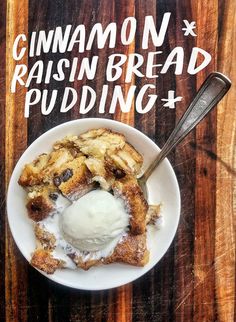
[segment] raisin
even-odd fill
[[[55,186],[57,186],[58,187],[61,183],[61,178],[59,176],[55,176],[57,177],[54,177],[53,181]]]
[[[37,212],[41,211],[41,208],[38,206],[32,203],[31,206],[31,210],[35,212]]]
[[[122,178],[126,175],[124,171],[119,169],[115,169],[114,172],[114,174],[117,179],[121,179]]]
[[[66,255],[73,260],[75,259],[76,255],[75,251],[74,253],[70,253]]]
[[[54,193],[50,193],[49,196],[53,201],[56,201],[58,198],[58,194]]]
[[[68,181],[73,175],[73,171],[71,169],[67,169],[65,170],[64,170],[61,176],[61,180],[64,182]]]
[[[53,209],[52,205],[49,204],[41,194],[33,199],[30,199],[27,204],[26,206],[28,211],[28,217],[37,222],[42,220],[48,216]]]

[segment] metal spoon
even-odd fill
[[[197,93],[195,97],[180,120],[171,134],[160,152],[155,159],[145,171],[142,176],[138,180],[139,184],[144,194],[144,196],[148,201],[148,196],[147,181],[150,176],[156,168],[161,162],[178,143],[180,143],[211,110],[218,102],[222,99],[229,89],[231,85],[231,81],[227,77],[222,74],[218,72],[214,72],[209,75],[204,82]]]

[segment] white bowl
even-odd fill
[[[179,220],[180,212],[180,194],[177,180],[174,172],[168,160],[164,160],[153,173],[148,181],[149,199],[149,203],[154,204],[162,202],[163,206],[162,211],[164,222],[163,226],[160,230],[148,228],[148,245],[150,252],[150,262],[144,267],[135,267],[130,265],[117,263],[93,267],[87,271],[80,269],[76,270],[64,269],[57,270],[52,276],[39,271],[48,278],[54,281],[67,286],[79,289],[94,290],[99,290],[117,287],[133,281],[147,272],[163,257],[170,245],[175,235]],[[17,182],[24,165],[32,161],[40,154],[44,152],[49,152],[54,142],[70,134],[77,135],[90,129],[104,127],[111,129],[124,134],[129,142],[144,156],[144,169],[150,163],[160,150],[155,143],[142,133],[132,127],[116,121],[106,119],[92,118],[76,120],[59,125],[43,134],[31,144],[23,154],[16,165],[11,177],[8,190],[7,205],[8,220],[13,237],[18,247],[25,258],[30,262],[31,254],[35,248],[35,238],[31,221],[27,216],[25,202],[26,192],[19,186]]]

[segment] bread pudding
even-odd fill
[[[81,268],[86,270],[93,266],[118,262],[139,266],[144,266],[149,260],[149,251],[147,247],[146,229],[148,224],[155,224],[160,216],[160,205],[153,205],[149,206],[138,183],[137,178],[141,171],[143,160],[142,155],[130,144],[126,140],[125,136],[105,128],[90,130],[78,136],[68,136],[54,143],[51,153],[40,154],[32,163],[25,165],[18,181],[27,193],[26,207],[29,218],[33,221],[36,240],[36,247],[31,259],[31,264],[37,268],[49,274],[54,273],[57,268]]]

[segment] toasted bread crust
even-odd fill
[[[57,198],[58,194],[58,192],[57,188],[51,185],[42,185],[40,186],[35,186],[28,191],[27,202],[26,206],[28,213],[29,218],[30,218],[35,221],[39,221],[44,219],[48,216],[53,214],[57,212],[56,205],[53,198]]]
[[[145,199],[142,191],[138,184],[136,179],[134,177],[126,175],[126,176],[120,179],[115,181],[112,188],[116,196],[123,198],[127,207],[127,209],[130,215],[130,220],[131,230],[132,234],[143,234],[146,230],[146,218],[148,207],[147,201]]]
[[[87,270],[94,266],[97,266],[102,264],[103,262],[101,259],[99,260],[94,259],[92,260],[83,261],[82,257],[74,254],[70,254],[69,257],[71,258],[78,268],[80,268],[86,271]]]
[[[49,155],[44,153],[44,154],[39,155],[32,163],[26,164],[22,171],[22,172],[18,181],[19,185],[20,185],[25,188],[30,186],[43,184],[42,183],[43,181],[43,177],[42,172],[45,167],[47,164],[49,157]]]
[[[112,255],[104,259],[104,263],[107,264],[115,262],[121,262],[136,266],[143,266],[148,262],[149,258],[149,251],[147,250],[146,241],[146,233],[139,235],[135,235],[129,234],[125,236],[122,242],[118,243]]]
[[[105,156],[106,161],[108,168],[109,166],[112,168],[123,170],[126,174],[134,175],[135,176],[140,172],[142,164],[143,164],[143,157],[136,151],[134,147],[126,142],[123,148],[118,150],[112,150],[110,151],[108,150]]]
[[[30,164],[26,164],[18,181],[21,186],[25,188],[31,187],[35,185],[50,184],[54,175],[60,168],[64,164],[72,160],[73,160],[73,156],[68,149],[62,148],[62,149],[54,151],[48,154],[42,154],[31,163]]]
[[[37,222],[42,220],[49,216],[54,211],[54,207],[52,203],[46,198],[42,195],[40,195],[34,198],[30,199],[29,198],[28,204],[27,202],[26,206],[28,213],[29,218]]]
[[[41,245],[43,249],[48,250],[53,250],[56,246],[56,237],[51,233],[44,229],[43,228],[40,224],[36,224],[34,230],[36,238],[37,238]]]
[[[94,187],[94,182],[92,182],[92,177],[91,173],[86,166],[83,160],[83,162],[82,163],[80,159],[78,162],[76,158],[75,160],[67,164],[67,169],[71,170],[72,174],[70,178],[66,181],[62,181],[58,186],[58,188],[64,196],[73,201],[78,199],[88,192],[92,190]],[[64,169],[62,169],[61,173],[63,174]]]
[[[52,254],[48,251],[43,249],[36,249],[32,255],[31,262],[32,265],[37,268],[47,273],[48,274],[52,274],[54,273],[56,269],[61,268],[63,265],[63,261],[53,258]]]
[[[73,260],[77,267],[87,270],[93,266],[97,266],[103,264],[108,264],[117,262],[124,263],[136,266],[144,266],[149,260],[149,252],[146,245],[146,233],[139,235],[133,235],[129,233],[129,234],[125,236],[121,242],[117,244],[115,248],[113,253],[109,256],[105,258],[88,260],[84,261],[82,257],[72,253],[69,257]]]

